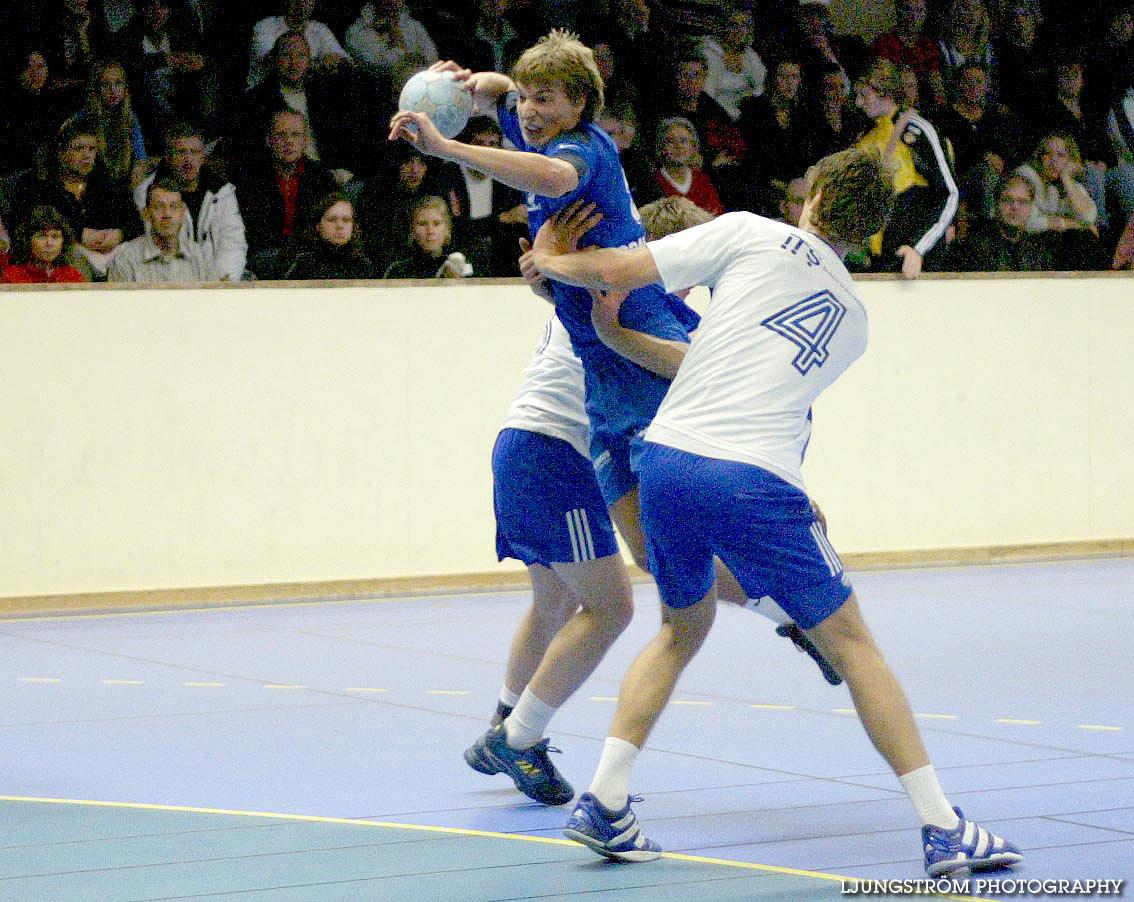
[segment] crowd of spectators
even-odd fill
[[[0,12],[0,262],[6,282],[125,281],[513,276],[527,217],[522,194],[469,168],[424,157],[406,143],[386,141],[387,124],[406,77],[442,58],[474,69],[507,72],[520,53],[553,27],[574,29],[592,49],[606,84],[606,106],[596,121],[616,141],[637,204],[683,195],[714,213],[743,209],[790,220],[806,192],[805,172],[820,157],[859,142],[894,156],[900,215],[854,261],[859,270],[905,272],[1132,268],[1134,264],[1134,0],[1074,7],[1066,0],[896,0],[893,27],[869,41],[834,29],[828,0],[382,0],[318,4],[316,0],[28,0]],[[492,118],[475,117],[460,139],[507,147]]]

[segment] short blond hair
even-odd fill
[[[582,119],[591,123],[602,110],[604,103],[604,83],[590,48],[584,45],[576,34],[562,29],[554,29],[523,53],[512,68],[511,76],[514,81],[530,86],[545,85],[561,85],[569,99],[576,103],[583,99]]]
[[[822,193],[818,204],[812,211],[810,222],[813,227],[828,238],[859,245],[883,228],[893,206],[893,165],[884,158],[878,149],[853,147],[823,158],[808,170],[809,200]]]
[[[714,216],[684,196],[668,196],[645,205],[639,210],[647,240],[656,240],[667,235],[711,221]]]

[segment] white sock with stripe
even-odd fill
[[[792,622],[792,618],[768,595],[758,599],[748,599],[741,607],[745,610],[751,611],[769,618],[778,625],[783,625]]]
[[[629,795],[630,776],[640,751],[636,746],[624,740],[613,737],[606,738],[599,764],[589,789],[604,807],[617,812],[626,806]]]
[[[512,712],[504,722],[507,744],[514,749],[526,749],[536,744],[544,735],[547,725],[557,709],[543,702],[527,687],[521,695]]]
[[[934,769],[931,763],[899,777],[923,824],[941,827],[945,829],[955,829],[960,821],[946,797],[941,787]]]

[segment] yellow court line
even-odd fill
[[[1038,720],[1032,720],[1009,718],[999,718],[994,722],[1011,725],[1032,726],[1042,725],[1042,722]]]
[[[62,678],[50,677],[20,677],[18,682],[27,683],[41,683],[50,684],[61,683],[63,682]]]
[[[1119,732],[1123,729],[1118,726],[1113,726],[1093,724],[1077,724],[1078,729],[1098,731]]]
[[[947,720],[955,720],[959,719],[959,715],[945,714],[921,713],[915,713],[916,718],[924,719]]]
[[[570,840],[460,828],[407,824],[361,819],[342,818],[284,813],[107,801],[36,797],[0,796],[0,802],[26,803],[199,814],[239,817],[275,819],[295,822],[332,824],[407,830],[453,835],[519,841],[579,848],[579,844]],[[832,881],[858,881],[862,878],[769,865],[673,853],[663,853],[663,857],[675,860]],[[943,894],[936,897],[971,902],[992,902],[978,897]]]
[[[617,702],[619,698],[611,696],[592,696],[587,699],[588,701],[599,702]]]

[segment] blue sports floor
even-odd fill
[[[495,701],[513,625],[529,599],[517,592],[0,621],[0,899],[15,902],[95,902],[188,899],[294,902],[342,900],[684,900],[840,898],[845,877],[922,878],[917,821],[902,791],[861,732],[844,687],[834,688],[762,618],[727,606],[639,761],[634,788],[644,826],[672,854],[655,863],[615,866],[560,838],[568,810],[531,804],[502,776],[484,777],[466,768],[460,753],[485,727]],[[854,578],[868,621],[905,685],[947,792],[966,813],[1020,845],[1027,857],[1015,880],[1128,878],[1134,873],[1134,559],[1101,560],[859,573]],[[552,722],[560,769],[583,791],[596,764],[623,669],[656,628],[657,594],[650,584],[637,586],[638,614],[600,668]],[[968,894],[988,898],[1016,897],[1009,892],[979,892],[975,882]]]

